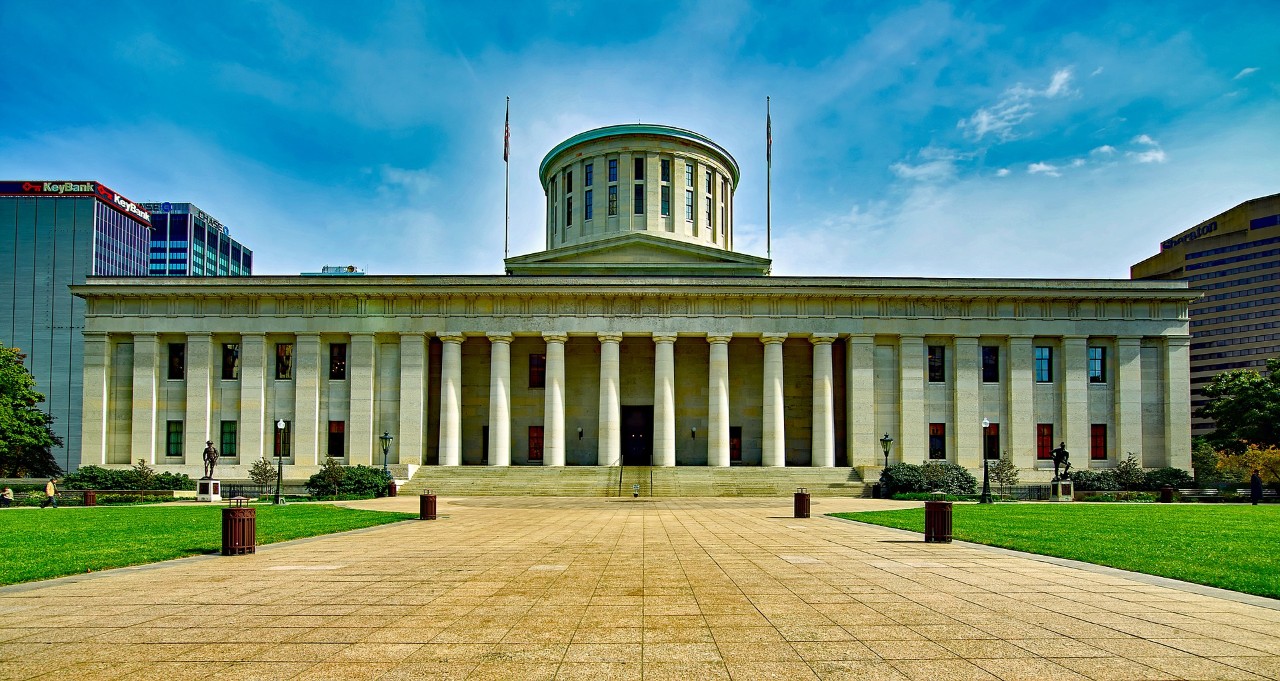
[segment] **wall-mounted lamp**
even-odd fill
[[[580,441],[583,437],[583,428],[579,427],[577,430],[577,434]]]
[[[692,427],[691,430],[691,439],[696,439],[696,435],[697,429],[696,427]]]

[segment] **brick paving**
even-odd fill
[[[1007,679],[1280,679],[1280,611],[1098,570],[1082,569],[967,545],[925,545],[917,535],[819,517],[823,513],[896,503],[814,498],[814,519],[793,519],[789,499],[640,500],[618,499],[442,498],[439,521],[415,521],[260,549],[256,556],[191,558],[152,566],[0,589],[0,678],[146,679],[212,675],[251,679]],[[416,510],[416,497],[353,503],[372,508]]]

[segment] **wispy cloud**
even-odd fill
[[[1005,177],[1010,174],[1010,170],[1007,168],[1001,168],[995,173],[997,177]]]
[[[1109,145],[1102,145],[1091,150],[1089,154],[1099,157],[1106,157],[1113,156],[1117,151],[1116,147]]]
[[[1260,70],[1260,68],[1256,67],[1246,67],[1236,74],[1233,79],[1238,80],[1243,78],[1247,76]]]
[[[1131,143],[1141,148],[1135,150],[1127,151],[1125,156],[1139,163],[1162,163],[1166,161],[1166,155],[1159,143],[1147,134],[1140,134],[1132,139]]]
[[[917,163],[899,162],[890,166],[890,170],[901,179],[922,182],[937,182],[954,178],[957,172],[956,163],[965,156],[949,149],[930,146],[920,150],[917,154]]]
[[[1027,174],[1042,174],[1053,177],[1060,177],[1061,173],[1059,168],[1053,164],[1042,162],[1036,162],[1028,165],[1027,170]]]
[[[979,109],[967,119],[959,121],[957,125],[971,140],[980,141],[989,135],[1002,143],[1018,137],[1016,127],[1034,115],[1034,101],[1040,99],[1051,99],[1066,96],[1074,92],[1070,86],[1074,69],[1068,67],[1056,70],[1045,89],[1028,88],[1020,84],[1006,90],[995,104]]]

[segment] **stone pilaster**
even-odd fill
[[[835,449],[832,344],[837,338],[837,334],[814,334],[809,337],[813,347],[812,363],[813,367],[812,390],[812,428],[811,467],[833,467],[835,463]]]
[[[598,465],[605,466],[621,466],[620,372],[620,349],[621,335],[600,333],[598,337],[601,344],[600,384],[599,397],[599,418]]]
[[[373,333],[352,333],[350,339],[347,374],[350,392],[349,422],[346,430],[348,439],[347,460],[348,465],[372,465],[375,448],[381,458],[381,443],[376,441],[379,434],[374,431],[375,408],[375,339]]]
[[[84,369],[81,430],[81,465],[103,465],[107,463],[107,426],[109,422],[111,358],[109,336],[105,333],[85,331],[83,363]]]
[[[760,336],[764,347],[763,370],[763,381],[762,466],[769,467],[785,467],[785,434],[784,371],[782,347],[787,337],[786,333],[767,333]]]
[[[492,333],[487,335],[491,343],[489,407],[489,445],[488,460],[490,466],[509,466],[511,458],[510,405],[510,345],[513,338],[510,334]]]
[[[901,433],[894,449],[902,461],[914,462],[928,458],[927,437],[927,427],[924,410],[925,362],[923,336],[901,336],[899,356],[900,374],[900,395]]]
[[[875,428],[874,363],[874,336],[867,334],[850,336],[847,340],[846,367],[847,380],[846,385],[847,461],[850,466],[876,466],[882,462],[879,441],[880,435]]]
[[[426,392],[429,371],[426,352],[426,339],[422,333],[400,333],[400,387],[397,442],[398,463],[422,464],[425,451],[425,434]]]
[[[439,427],[439,465],[456,466],[461,464],[461,411],[462,389],[462,367],[461,346],[465,339],[462,334],[452,333],[443,333],[438,335],[443,344],[442,355],[440,408]]]
[[[322,370],[327,370],[322,353],[322,345],[319,334],[297,334],[295,344],[294,380],[295,386],[295,407],[291,430],[291,453],[294,465],[314,466],[318,464],[320,447],[319,418],[319,399]],[[284,415],[275,415],[276,420],[284,419]]]
[[[1090,430],[1088,405],[1089,395],[1087,346],[1088,340],[1086,336],[1064,336],[1062,340],[1065,371],[1061,386],[1062,402],[1062,439],[1068,451],[1079,453],[1070,460],[1074,468],[1085,469],[1090,466]]]
[[[1163,399],[1165,410],[1165,434],[1166,458],[1162,465],[1191,470],[1190,448],[1191,417],[1190,402],[1189,354],[1190,336],[1165,336],[1164,384],[1165,392]]]
[[[654,447],[653,466],[675,466],[675,370],[674,345],[677,337],[673,334],[655,334],[653,338],[655,345]]]
[[[156,334],[152,333],[134,334],[132,422],[130,461],[144,460],[149,464],[155,464],[157,439],[162,435],[157,433],[157,368],[160,352]]]
[[[544,333],[543,337],[546,342],[546,368],[544,406],[544,421],[543,466],[564,466],[566,449],[565,438],[565,345],[567,338],[565,334]]]
[[[726,467],[730,465],[729,433],[728,354],[728,344],[732,338],[731,334],[709,335],[710,351],[709,369],[708,438],[708,465]]]
[[[241,464],[248,465],[254,460],[266,458],[267,453],[264,447],[266,392],[267,345],[263,333],[247,333],[242,335],[241,343],[240,396],[240,411],[238,429],[238,459]],[[215,442],[221,448],[221,442]]]
[[[186,404],[184,428],[184,464],[189,465],[203,466],[203,454],[207,440],[211,440],[210,415],[211,411],[214,346],[211,333],[194,333],[187,336],[186,360]]]
[[[1143,461],[1142,436],[1141,337],[1126,336],[1117,338],[1117,370],[1115,390],[1115,411],[1117,454],[1118,460],[1124,460],[1131,452],[1139,457],[1139,461]],[[1189,409],[1189,391],[1187,398]]]
[[[1007,402],[1010,422],[1006,431],[1010,455],[1015,465],[1022,469],[1032,469],[1036,462],[1036,452],[1035,425],[1033,412],[1034,364],[1033,338],[1029,336],[1011,336],[1008,341],[1008,370]]]
[[[978,337],[955,337],[954,342],[954,359],[955,373],[952,388],[956,441],[956,463],[972,470],[982,466],[983,447],[981,421],[985,417],[994,422],[999,422],[999,414],[983,414],[980,394],[981,362]]]

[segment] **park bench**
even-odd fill
[[[1205,489],[1177,489],[1180,498],[1189,500],[1212,499],[1216,499],[1220,498],[1220,490],[1213,488]]]
[[[1263,489],[1262,496],[1263,501],[1279,499],[1280,496],[1275,489],[1271,489]],[[1240,488],[1236,490],[1237,495],[1246,500],[1251,499],[1251,490],[1248,488]]]

